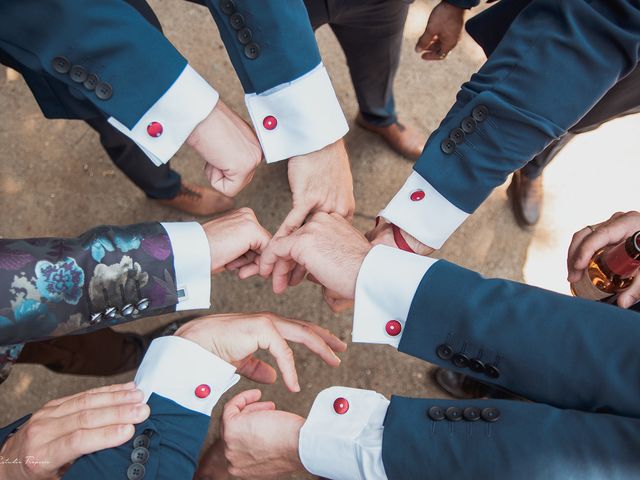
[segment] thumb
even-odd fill
[[[618,306],[624,308],[628,308],[632,306],[640,300],[640,276],[636,276],[631,285],[625,290],[619,294],[617,301]]]
[[[437,39],[438,35],[430,25],[427,25],[424,33],[418,40],[415,47],[415,51],[418,53],[426,51],[434,44]]]
[[[252,389],[240,393],[235,396],[225,404],[222,418],[224,423],[229,421],[242,412],[247,406],[260,400],[261,396],[261,391],[257,389]]]
[[[295,206],[289,213],[279,228],[274,237],[286,236],[297,230],[303,224],[307,217],[310,211],[309,207],[303,206]]]
[[[243,413],[249,413],[261,411],[272,411],[276,409],[275,403],[271,401],[265,401],[263,402],[259,402],[248,405],[243,411]]]

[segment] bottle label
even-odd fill
[[[631,277],[633,275],[640,265],[640,261],[632,258],[626,251],[625,242],[622,243],[612,248],[604,254],[604,261],[608,268],[615,274],[623,278]]]
[[[580,280],[576,282],[571,284],[571,289],[573,294],[578,297],[584,298],[590,300],[594,300],[599,301],[611,296],[611,293],[604,292],[599,289],[592,283],[587,271],[585,273]]]

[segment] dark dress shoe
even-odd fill
[[[539,220],[541,212],[543,200],[543,189],[541,176],[531,179],[527,177],[520,171],[516,171],[513,175],[511,183],[507,191],[510,197],[514,214],[517,222],[520,226],[526,228],[534,226]]]
[[[444,391],[456,399],[461,399],[465,400],[487,398],[505,399],[527,401],[524,397],[519,396],[505,389],[492,385],[484,383],[466,375],[443,368],[437,368],[434,373],[434,379],[437,385]]]

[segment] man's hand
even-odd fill
[[[418,40],[415,49],[416,53],[421,53],[422,60],[441,60],[445,58],[452,49],[456,46],[460,39],[464,23],[465,10],[451,4],[446,1],[441,1],[433,10],[430,16],[424,33]]]
[[[261,395],[260,390],[248,390],[237,395],[225,404],[221,427],[221,435],[225,444],[225,456],[229,464],[229,473],[236,477],[248,479],[279,479],[304,470],[298,452],[298,446],[300,430],[305,421],[302,417],[288,412],[276,410],[274,402],[259,402]]]
[[[569,282],[577,282],[583,276],[591,258],[601,248],[618,244],[636,232],[640,230],[640,212],[632,211],[625,213],[617,212],[607,221],[583,229],[574,234],[568,250],[567,262]],[[617,296],[617,305],[623,308],[628,308],[640,300],[640,274],[634,280],[630,286]]]
[[[211,257],[211,271],[215,273],[221,270],[228,264],[236,260],[242,265],[253,264],[257,266],[259,255],[271,239],[270,233],[261,226],[252,210],[245,207],[202,225],[209,242]]]
[[[366,234],[366,238],[370,241],[373,246],[380,244],[390,246],[396,248],[400,248],[400,244],[404,241],[411,251],[420,255],[426,256],[434,252],[434,249],[420,242],[412,236],[400,228],[394,233],[392,224],[379,216],[376,226]],[[399,238],[395,237],[399,234]]]
[[[262,158],[262,151],[258,139],[250,126],[220,100],[219,100],[212,112],[197,126],[187,140],[188,144],[196,150],[205,161],[205,172],[213,188],[228,196],[232,197],[239,193],[252,179],[255,171]]]
[[[244,314],[227,314],[210,316],[189,322],[178,329],[175,335],[192,341],[226,361],[236,366],[238,373],[260,383],[274,383],[277,377],[276,371],[268,364],[254,357],[253,353],[261,349],[268,350],[275,359],[283,376],[283,381],[292,392],[300,391],[293,353],[285,340],[305,345],[310,350],[315,353],[330,366],[337,367],[341,361],[334,352],[346,351],[346,344],[325,329],[307,322],[284,318],[272,313]]]
[[[258,270],[252,265],[240,268],[239,277],[244,278],[259,273],[265,278],[272,276],[274,293],[280,293],[286,290],[291,268],[297,263],[307,270],[320,283],[342,297],[353,299],[355,294],[355,284],[360,267],[371,246],[364,236],[339,214],[315,213],[308,222],[295,232],[285,237],[273,238],[261,256]]]
[[[98,388],[48,402],[39,410],[11,437],[7,440],[0,451],[0,456],[8,462],[0,466],[0,479],[13,480],[59,479],[71,463],[81,456],[104,449],[118,446],[129,440],[134,435],[134,425],[146,420],[150,413],[149,406],[143,403],[143,392],[136,389],[135,384],[131,383]],[[15,460],[19,463],[8,463]]]

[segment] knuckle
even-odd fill
[[[87,428],[91,423],[92,418],[93,416],[90,410],[82,410],[78,415],[78,423],[79,427],[83,428]]]
[[[84,435],[82,431],[78,430],[70,434],[67,441],[68,447],[71,451],[76,452],[81,451],[83,446],[84,440]]]

